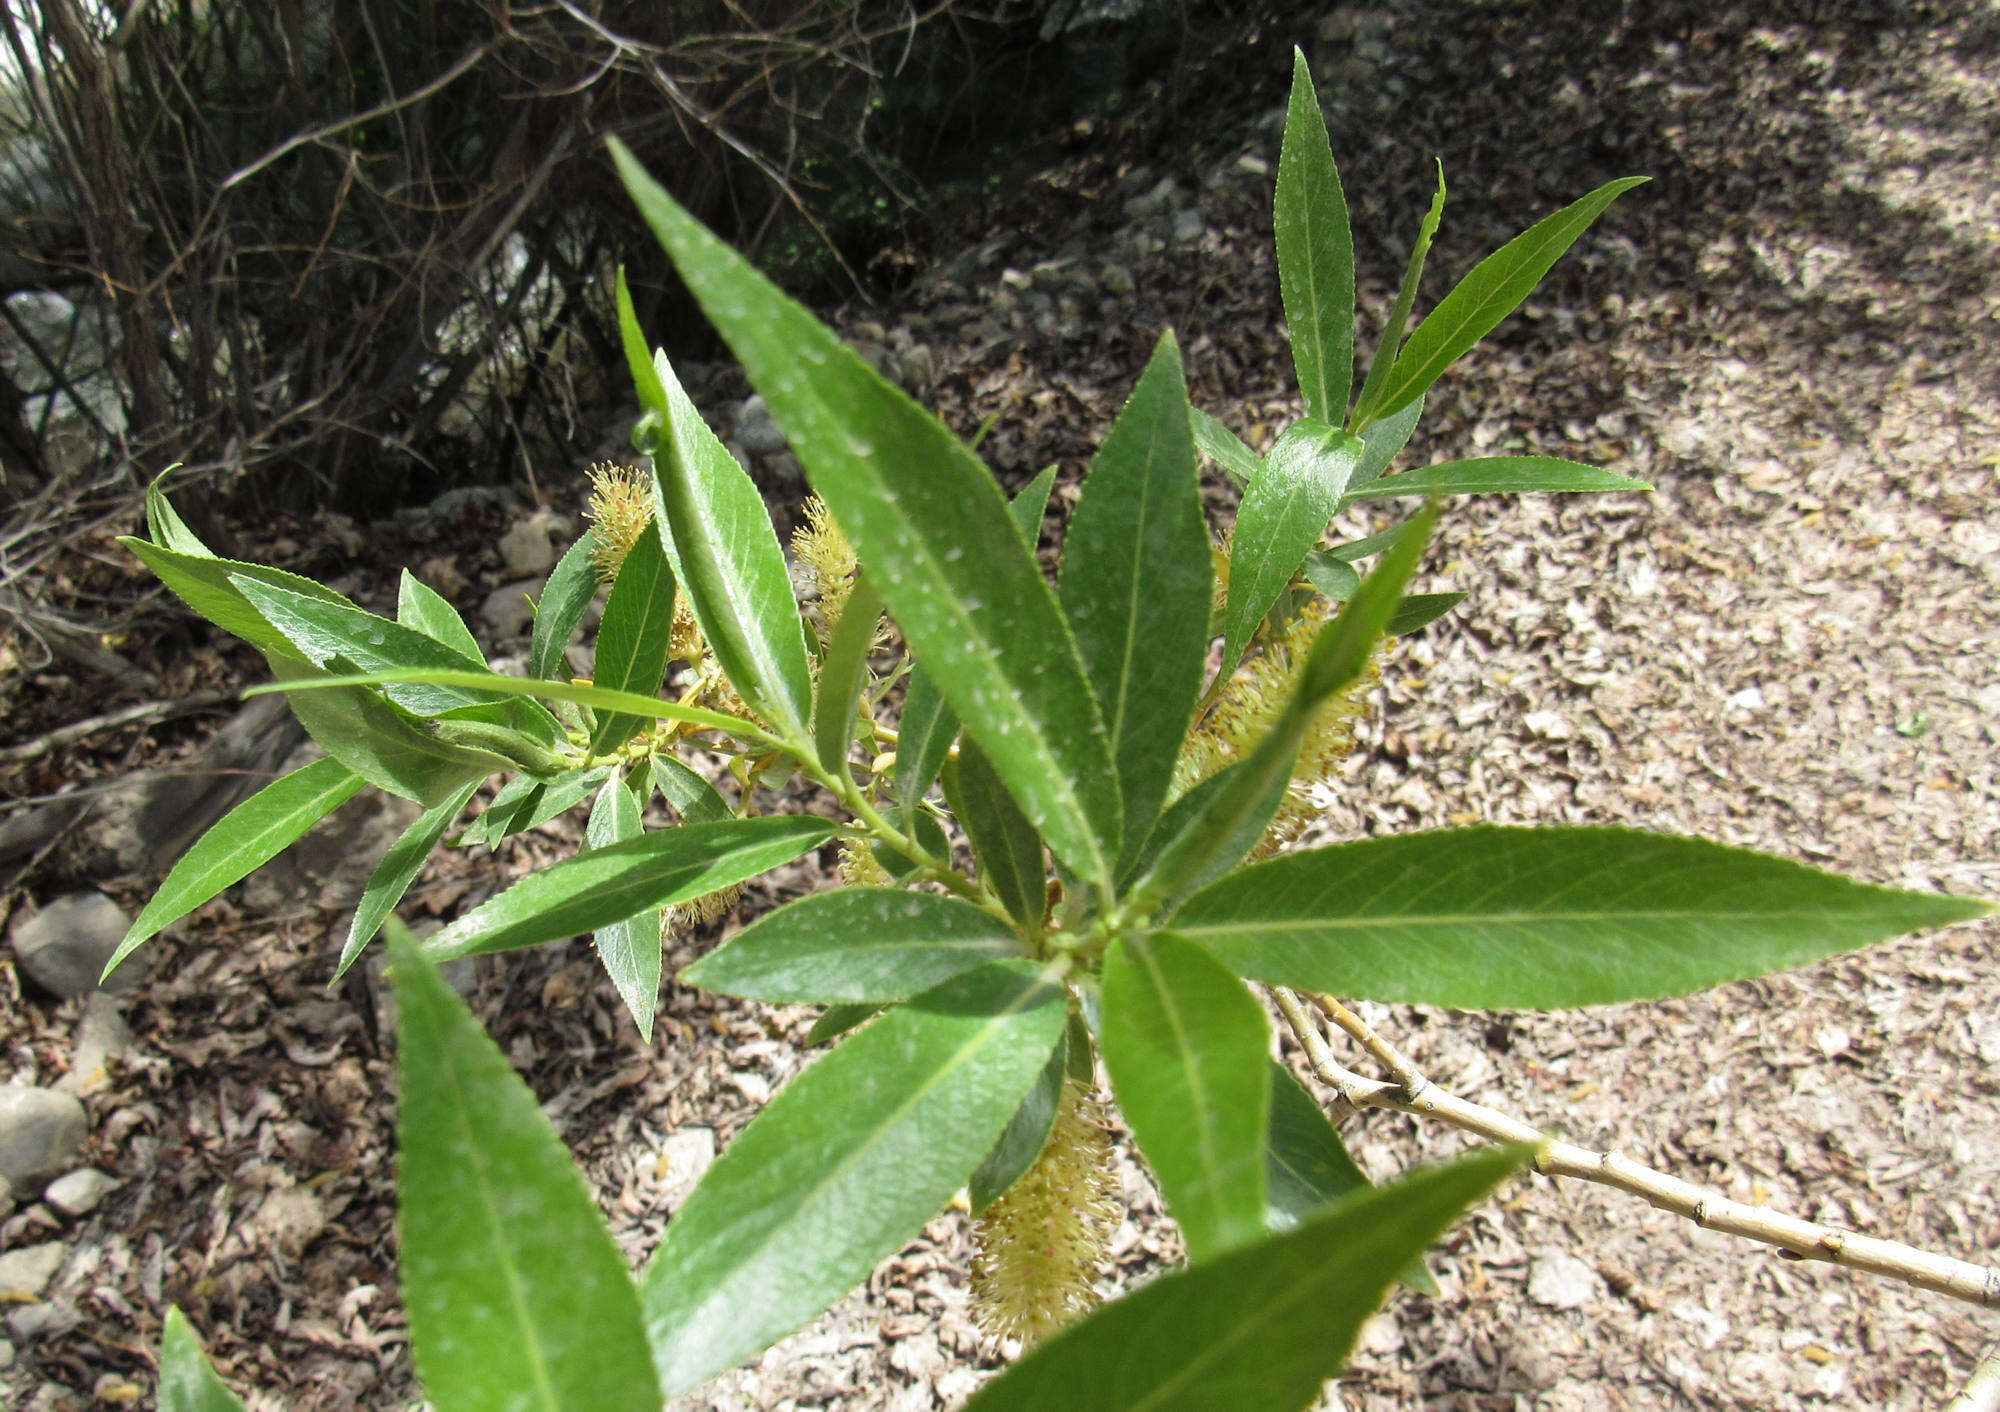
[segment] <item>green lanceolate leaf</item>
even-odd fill
[[[1442,167],[1439,161],[1437,188],[1410,255],[1396,301],[1386,322],[1361,391],[1356,401],[1349,427],[1366,437],[1365,429],[1372,423],[1375,404],[1396,359],[1418,291],[1425,262],[1441,219],[1446,198],[1446,189]]]
[[[290,709],[318,745],[360,777],[384,791],[432,807],[469,782],[516,768],[516,762],[497,753],[438,740],[413,718],[378,693],[334,678],[285,649],[266,652],[266,661],[278,682],[245,691],[246,696],[286,691]]]
[[[1226,968],[1193,943],[1165,934],[1114,941],[1104,965],[1100,1046],[1118,1103],[1185,1237],[1191,1261],[1199,1262],[1265,1234],[1266,1179],[1263,1160],[1271,1105],[1270,1026],[1262,1007]]]
[[[1465,599],[1466,594],[1462,592],[1407,595],[1403,597],[1383,629],[1385,635],[1394,637],[1412,634],[1447,614]]]
[[[969,740],[961,744],[957,759],[944,765],[943,780],[947,801],[972,845],[983,880],[1017,921],[1030,928],[1042,927],[1048,903],[1047,869],[1040,838],[1006,791],[981,748]]]
[[[995,531],[1008,521],[1005,501],[989,470],[959,440],[681,209],[614,140],[612,150],[628,189],[710,318],[715,321],[790,438],[815,488],[845,530],[908,642],[1045,839],[1080,871],[1096,879],[1110,878],[1120,836],[1118,792],[1103,723],[1055,597],[1018,536]]]
[[[279,691],[296,694],[400,683],[416,683],[465,688],[492,694],[536,697],[590,706],[597,711],[620,711],[652,719],[677,721],[705,729],[714,729],[769,745],[770,736],[754,723],[721,713],[691,708],[630,692],[558,681],[515,678],[484,672],[420,669],[397,669],[346,675],[312,674],[245,691],[245,697]],[[496,768],[512,768],[504,760]],[[300,703],[293,699],[295,713]]]
[[[593,1199],[532,1094],[463,1003],[420,956],[413,940],[397,922],[390,937],[399,1013],[399,1221],[402,1287],[417,1369],[438,1412],[485,1412],[497,1408],[558,1412],[587,1408],[613,1412],[656,1412],[662,1402],[631,1277]]]
[[[263,651],[296,652],[285,635],[272,625],[243,597],[238,585],[245,578],[330,603],[356,607],[347,598],[307,578],[259,565],[216,558],[206,552],[188,553],[163,547],[128,536],[118,542],[136,555],[195,613]]]
[[[1065,1024],[1065,994],[1026,963],[995,963],[959,976],[878,1018],[802,1073],[734,1140],[676,1217],[641,1287],[648,1332],[668,1392],[682,1392],[762,1349],[836,1300],[923,1227],[990,1151],[1042,1070]]]
[[[1359,439],[1324,422],[1308,418],[1286,429],[1266,460],[1264,474],[1248,488],[1239,509],[1232,541],[1222,672],[1232,672],[1261,622],[1298,571],[1335,512],[1357,464],[1362,445]]]
[[[809,1048],[826,1043],[851,1031],[876,1015],[885,1007],[879,1004],[837,1004],[828,1007],[819,1015],[805,1037],[804,1044]]]
[[[1502,322],[1524,300],[1559,259],[1618,196],[1647,180],[1641,176],[1618,179],[1540,221],[1479,263],[1447,295],[1410,336],[1381,388],[1373,416],[1388,417],[1429,389],[1445,370]]]
[[[681,972],[681,981],[726,994],[772,1003],[888,1003],[917,995],[963,972],[996,960],[1025,956],[1025,949],[1011,927],[989,912],[955,899],[897,889],[853,887],[809,895],[766,915]]]
[[[627,554],[611,590],[599,630],[593,674],[595,683],[607,689],[649,696],[658,691],[669,659],[675,586],[657,524],[648,524]],[[618,749],[645,724],[641,717],[620,713],[600,714],[589,745],[595,755]]]
[[[1187,414],[1188,402],[1178,348],[1167,332],[1092,463],[1065,538],[1059,596],[1105,720],[1120,785],[1128,847],[1135,850],[1158,814],[1201,687],[1213,577]]]
[[[1352,685],[1359,677],[1413,573],[1435,520],[1435,509],[1428,507],[1399,530],[1395,541],[1339,613],[1315,638],[1295,694],[1271,732],[1249,755],[1187,792],[1163,817],[1144,851],[1151,855],[1131,887],[1132,893],[1154,907],[1170,910],[1182,898],[1222,876],[1254,847],[1282,800],[1313,712],[1332,696]]]
[[[687,825],[590,850],[523,879],[426,940],[425,954],[435,960],[516,949],[583,934],[650,910],[704,895],[788,862],[833,835],[833,826],[825,820],[802,816],[773,816],[720,823]]]
[[[477,641],[462,617],[449,601],[404,569],[400,577],[397,620],[401,625],[421,632],[482,667],[487,664]]]
[[[1296,1229],[1159,1279],[1097,1312],[1030,1353],[968,1402],[966,1412],[1199,1412],[1296,1412],[1314,1402],[1324,1380],[1339,1371],[1364,1320],[1375,1312],[1389,1283],[1470,1203],[1477,1200],[1524,1160],[1525,1152],[1502,1149],[1485,1151],[1447,1167],[1425,1171],[1386,1189],[1357,1194]]]
[[[1295,48],[1292,87],[1281,151],[1274,212],[1275,240],[1283,301],[1296,371],[1309,416],[1336,426],[1345,421],[1352,384],[1355,295],[1354,253],[1347,206],[1314,85],[1303,54]]]
[[[673,568],[706,640],[744,700],[782,733],[802,740],[811,714],[812,691],[805,636],[785,562],[768,512],[754,483],[695,409],[663,354],[649,353],[621,274],[617,289],[622,338],[642,400],[661,423],[653,448],[653,460]]]
[[[848,752],[853,738],[861,692],[867,676],[867,661],[879,627],[881,600],[865,572],[856,577],[822,664],[818,692],[814,703],[812,724],[816,751],[821,767],[835,776],[849,777]]]
[[[1361,581],[1360,574],[1349,563],[1321,550],[1308,552],[1303,571],[1310,583],[1333,602],[1346,602],[1358,591]]]
[[[1358,498],[1361,488],[1378,480],[1408,444],[1422,415],[1425,399],[1420,396],[1400,411],[1387,418],[1371,422],[1360,434],[1363,444],[1362,454],[1342,502],[1347,504]]]
[[[648,763],[653,783],[670,806],[688,823],[721,822],[735,817],[735,810],[706,778],[677,759],[667,756],[654,755]]]
[[[1190,405],[1189,414],[1194,443],[1200,452],[1216,462],[1241,486],[1250,485],[1261,475],[1264,465],[1263,458],[1259,456],[1229,428],[1212,416]]]
[[[164,1322],[157,1397],[158,1412],[243,1412],[243,1405],[214,1372],[191,1325],[177,1307],[170,1307]]]
[[[354,915],[334,977],[336,984],[363,952],[414,881],[452,823],[461,814],[478,787],[477,780],[462,785],[457,792],[419,817],[387,850],[368,881]]]
[[[1699,840],[1613,829],[1471,828],[1369,840],[1295,854],[1241,871],[1190,899],[1173,922],[1176,931],[1199,940],[1240,975],[1272,984],[1458,1008],[1557,1008],[1676,995],[1804,963],[1910,931],[1983,915],[1992,909],[1982,901],[1867,886],[1787,861]]]
[[[457,840],[458,847],[495,846],[504,839],[548,823],[595,793],[610,772],[610,766],[598,766],[545,779],[521,774],[509,782]]]
[[[563,555],[549,575],[536,606],[529,656],[529,671],[534,677],[564,679],[569,675],[564,653],[583,619],[600,583],[594,561],[595,531],[587,531]]]
[[[198,840],[172,869],[148,905],[136,919],[103,970],[106,977],[146,940],[264,865],[360,790],[364,781],[333,758],[321,758],[276,780],[230,811]]]
[[[1552,457],[1520,456],[1484,458],[1449,462],[1406,471],[1374,481],[1351,493],[1354,500],[1423,495],[1636,490],[1651,490],[1651,484],[1586,464]]]
[[[1372,1185],[1350,1156],[1324,1110],[1286,1067],[1273,1062],[1272,1112],[1266,1156],[1267,1190],[1266,1221],[1272,1230],[1292,1230],[1338,1201]],[[1435,1296],[1439,1288],[1419,1256],[1402,1273],[1403,1283],[1420,1292]]]
[[[598,928],[593,935],[599,958],[639,1029],[642,1038],[650,1045],[662,967],[662,909],[655,907]],[[641,804],[635,792],[615,774],[605,785],[593,807],[586,831],[586,845],[594,849],[642,837]]]
[[[1056,466],[1050,465],[1025,485],[1009,500],[1009,511],[1031,555],[1037,550],[1041,536],[1042,522],[1055,480]]]
[[[971,1176],[966,1189],[973,1215],[977,1216],[1001,1196],[1036,1162],[1047,1142],[1059,1110],[1068,1062],[1068,1043],[1066,1035],[1059,1040],[1040,1076],[1025,1096],[999,1140]]]
[[[212,553],[180,516],[164,493],[162,487],[167,477],[179,466],[177,462],[149,483],[145,498],[148,533],[154,543],[175,552],[200,557],[214,557]]]
[[[287,638],[291,648],[325,671],[350,665],[364,672],[416,669],[446,673],[484,673],[485,665],[476,652],[469,657],[423,632],[350,606],[238,575],[233,582],[246,601]],[[492,706],[512,709],[522,704],[518,698],[472,689],[421,682],[394,682],[384,685],[383,695],[400,707],[419,716],[436,716],[463,709]],[[546,709],[531,703],[528,714],[512,717],[542,740],[561,739],[560,727]]]

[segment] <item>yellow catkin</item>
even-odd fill
[[[667,908],[664,920],[664,931],[670,934],[679,934],[710,924],[732,911],[743,896],[745,884],[737,883]]]
[[[803,508],[805,522],[793,532],[794,558],[807,569],[817,597],[815,623],[822,647],[830,643],[853,587],[858,564],[853,548],[831,512],[817,496],[808,497]]]
[[[1072,1079],[1066,1079],[1056,1120],[1044,1149],[1033,1165],[974,1221],[975,1253],[972,1266],[972,1317],[988,1338],[1034,1344],[1092,1309],[1100,1301],[1096,1285],[1121,1218],[1111,1137],[1098,1099]]]
[[[654,518],[648,473],[637,467],[601,461],[589,469],[592,491],[586,512],[595,533],[591,560],[602,582],[613,582],[631,549]]]
[[[846,839],[841,842],[835,873],[843,884],[849,886],[891,886],[895,881],[883,867],[868,842],[856,839]]]

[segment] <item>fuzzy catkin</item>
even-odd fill
[[[1100,1299],[1096,1284],[1121,1217],[1111,1137],[1098,1099],[1073,1079],[1066,1079],[1054,1126],[1037,1161],[974,1221],[975,1253],[972,1266],[972,1317],[988,1338],[1035,1343],[1093,1309]]]
[[[793,532],[794,557],[808,571],[817,599],[815,621],[822,648],[829,644],[851,593],[859,564],[853,548],[831,512],[817,496],[812,496],[803,504],[805,523]]]
[[[601,581],[608,583],[614,581],[631,549],[654,518],[648,473],[638,467],[602,462],[589,468],[592,490],[586,513],[595,532],[591,560]]]

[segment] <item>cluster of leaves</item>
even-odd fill
[[[1351,233],[1322,117],[1301,60],[1279,170],[1276,223],[1282,290],[1306,412],[1263,457],[1189,403],[1175,340],[1165,335],[1086,474],[1052,585],[1035,553],[1050,474],[1009,502],[978,456],[688,215],[617,146],[612,154],[639,208],[789,434],[819,498],[805,559],[824,580],[810,633],[760,497],[618,299],[651,474],[561,560],[538,602],[528,678],[495,675],[449,604],[407,576],[393,621],[299,577],[213,557],[155,494],[139,554],[197,611],[259,646],[327,757],[271,785],[222,822],[170,876],[117,958],[277,853],[368,782],[427,806],[381,863],[350,928],[343,968],[386,926],[401,1005],[403,1285],[419,1372],[438,1407],[651,1408],[761,1350],[856,1286],[964,1188],[993,1227],[1047,1232],[1049,1201],[1098,1208],[1089,1172],[1098,1067],[1186,1242],[1189,1267],[1059,1329],[1096,1298],[1087,1258],[1050,1275],[982,1247],[996,1330],[1040,1339],[973,1407],[1299,1409],[1338,1367],[1362,1318],[1454,1215],[1524,1158],[1499,1150],[1371,1191],[1318,1104],[1270,1056],[1270,1021],[1250,982],[1457,1007],[1567,1007],[1690,991],[1979,912],[1978,903],[1871,888],[1787,862],[1700,841],[1610,829],[1460,829],[1330,845],[1253,862],[1301,781],[1335,756],[1324,738],[1384,634],[1419,626],[1452,602],[1406,593],[1444,494],[1635,487],[1609,471],[1543,457],[1498,457],[1389,473],[1436,378],[1502,320],[1631,180],[1614,182],[1535,225],[1471,271],[1405,338],[1443,187],[1357,393]],[[853,886],[800,899],[761,918],[682,973],[686,982],[756,1001],[826,1005],[815,1040],[845,1036],[748,1124],[689,1199],[636,1283],[527,1089],[432,965],[589,933],[642,1032],[650,1032],[664,914],[835,841]],[[462,837],[491,842],[592,798],[586,850],[515,884],[419,944],[394,919],[395,903],[488,774],[517,772]],[[229,1406],[179,1319],[169,1324],[164,1408]],[[1428,502],[1386,534],[1322,548],[1331,517],[1358,499]],[[843,816],[747,815],[752,784],[802,776]],[[1228,548],[1213,545],[1197,481],[1204,451],[1244,488]],[[605,570],[612,572],[591,682],[570,681],[563,655]],[[730,758],[734,801],[676,753],[693,737]],[[1255,729],[1216,730],[1216,713],[1256,706]],[[681,822],[646,827],[655,790]]]

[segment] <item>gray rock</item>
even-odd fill
[[[90,891],[59,898],[13,928],[12,943],[19,966],[36,984],[63,999],[95,991],[101,971],[130,926],[130,920],[115,902],[100,892]],[[137,967],[123,968],[109,980],[108,989],[127,989],[141,978]]]
[[[1576,1256],[1565,1253],[1552,1253],[1537,1257],[1530,1266],[1527,1290],[1530,1299],[1547,1307],[1559,1309],[1579,1308],[1594,1299],[1602,1288],[1600,1277],[1592,1267]]]
[[[571,528],[567,519],[544,510],[537,510],[525,519],[514,524],[499,541],[497,548],[508,573],[516,577],[535,577],[544,575],[554,566],[561,552],[554,541],[559,536],[567,536]]]
[[[0,1176],[7,1177],[19,1193],[38,1187],[42,1181],[72,1167],[87,1135],[87,1119],[81,1103],[71,1095],[46,1089],[15,1085],[0,1086]]]
[[[14,1337],[25,1343],[41,1338],[60,1336],[76,1328],[81,1322],[80,1313],[67,1303],[43,1302],[24,1305],[8,1315],[6,1324]]]
[[[95,1092],[108,1085],[107,1065],[127,1054],[132,1046],[132,1033],[115,999],[101,990],[88,998],[76,1029],[70,1069],[55,1085],[60,1092],[81,1095]]]
[[[37,1298],[67,1261],[71,1248],[62,1242],[46,1242],[0,1254],[0,1296],[17,1300]]]
[[[663,1174],[661,1196],[670,1215],[677,1212],[714,1161],[717,1153],[715,1133],[709,1128],[687,1127],[670,1134],[663,1143],[658,1165]]]
[[[1100,275],[1101,286],[1107,293],[1121,297],[1132,295],[1135,289],[1135,280],[1129,268],[1121,263],[1111,263],[1104,266]]]
[[[69,1173],[50,1183],[43,1193],[44,1201],[62,1215],[72,1218],[80,1217],[95,1209],[106,1195],[121,1184],[99,1169],[87,1167]]]
[[[535,612],[530,598],[540,589],[539,581],[529,579],[501,585],[488,594],[478,613],[495,640],[507,640],[526,635],[532,627]]]
[[[1190,207],[1176,211],[1172,217],[1171,236],[1174,244],[1189,244],[1199,240],[1207,230],[1204,214],[1198,209]]]
[[[357,904],[374,869],[391,845],[422,811],[415,803],[371,789],[340,809],[245,882],[244,901],[255,910],[269,912],[305,902],[339,909]]]
[[[0,1176],[0,1218],[4,1218],[12,1213],[14,1205],[13,1188],[11,1180],[4,1176]]]
[[[0,1372],[12,1367],[16,1359],[16,1354],[13,1344],[6,1340],[0,1340]]]
[[[761,395],[753,395],[738,406],[734,438],[747,452],[759,455],[770,455],[787,450],[788,442]]]

